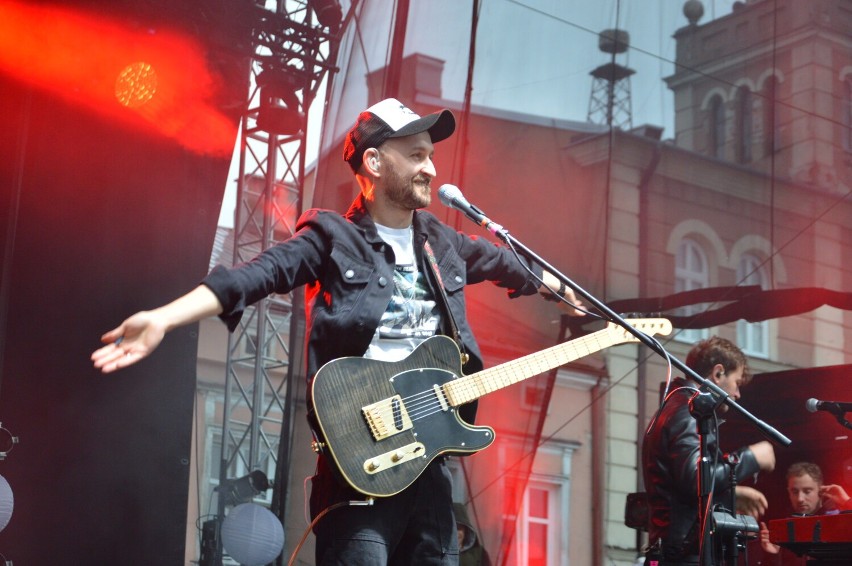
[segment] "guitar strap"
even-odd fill
[[[451,312],[439,268],[433,251],[428,240],[424,242],[424,250],[430,272],[434,283],[433,287],[437,288],[437,293],[442,304],[442,310],[444,313],[453,339],[459,348],[461,355],[462,365],[466,364],[470,357],[466,351],[458,330],[458,327]]]

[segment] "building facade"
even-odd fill
[[[852,363],[852,313],[835,305],[778,303],[754,315],[745,301],[742,313],[707,327],[700,315],[737,302],[738,287],[806,294],[817,288],[842,292],[852,288],[852,181],[852,37],[852,14],[845,2],[739,2],[732,13],[702,25],[694,2],[687,2],[688,24],[675,32],[677,55],[674,73],[666,78],[676,108],[674,137],[662,140],[654,127],[627,131],[478,107],[465,114],[459,102],[442,99],[439,60],[417,53],[404,59],[400,98],[422,113],[449,106],[465,121],[467,140],[452,138],[436,146],[437,184],[457,181],[441,174],[454,169],[454,155],[466,156],[464,195],[593,295],[606,303],[676,296],[716,288],[713,300],[685,301],[669,311],[642,316],[696,316],[691,323],[660,339],[669,352],[682,360],[695,340],[714,333],[734,340],[748,353],[755,374]],[[491,556],[508,556],[508,564],[574,565],[633,564],[645,538],[623,522],[627,494],[643,489],[638,455],[645,429],[659,402],[660,385],[668,372],[662,358],[635,344],[620,344],[496,393],[481,402],[478,423],[495,426],[499,441],[480,453],[450,462],[458,478],[456,498],[469,505]],[[531,298],[508,301],[498,289],[481,284],[469,290],[468,313],[489,366],[502,364],[570,338],[554,305]],[[208,514],[214,494],[216,437],[223,375],[225,332],[218,320],[201,322],[196,448],[199,481],[198,500],[189,506]],[[302,413],[297,416],[287,508],[285,553],[289,555],[306,526],[304,503],[313,467],[309,433]],[[357,189],[337,149],[319,157],[312,194],[314,205],[345,211]],[[448,223],[474,235],[477,228],[454,212],[433,204],[432,210]],[[363,80],[371,101],[381,98],[381,81],[372,76]],[[187,554],[197,547],[197,534],[190,520]],[[312,564],[310,538],[299,559]],[[754,407],[758,415],[774,403],[770,397]],[[304,383],[296,392],[304,409]]]

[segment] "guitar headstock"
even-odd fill
[[[624,319],[627,324],[636,329],[649,336],[660,335],[667,335],[671,333],[673,329],[672,322],[665,318],[630,318]],[[627,330],[621,326],[610,321],[607,325],[607,331],[615,343],[639,342],[639,340]]]

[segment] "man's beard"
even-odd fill
[[[431,189],[429,186],[430,179],[420,176],[406,180],[395,172],[389,172],[386,177],[387,181],[385,190],[388,200],[408,210],[414,210],[427,207],[431,202]]]

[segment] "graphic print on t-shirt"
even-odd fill
[[[436,302],[429,295],[424,279],[423,274],[410,265],[397,265],[394,274],[394,291],[390,302],[381,320],[378,330],[380,339],[425,338],[434,335],[437,328],[438,315]]]

